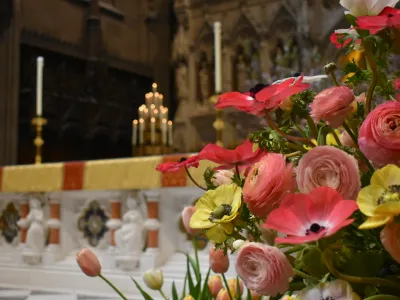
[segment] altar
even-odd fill
[[[182,230],[180,213],[184,207],[192,204],[204,192],[191,182],[184,170],[174,173],[160,173],[155,170],[156,165],[165,162],[176,161],[191,154],[156,156],[135,158],[12,166],[0,167],[0,287],[40,289],[61,292],[75,292],[83,295],[104,296],[115,296],[114,292],[99,278],[90,278],[81,273],[75,259],[77,251],[84,247],[90,247],[98,255],[102,263],[104,275],[113,281],[131,299],[143,299],[129,277],[131,276],[141,282],[142,272],[157,267],[163,268],[165,280],[165,291],[169,292],[173,280],[179,289],[183,286],[184,275],[186,271],[186,257],[177,251],[192,251],[191,243],[186,233]],[[139,251],[132,253],[122,253],[118,245],[123,239],[134,239]],[[212,166],[212,162],[202,162],[199,167],[189,170],[196,181],[203,183],[202,175],[207,166]],[[208,247],[205,241],[200,256],[203,273],[208,271]],[[153,295],[158,300],[158,294]]]

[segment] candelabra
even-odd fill
[[[153,83],[152,88],[152,92],[147,93],[145,96],[145,104],[141,105],[138,110],[139,120],[133,120],[132,129],[132,150],[133,156],[141,156],[167,154],[172,152],[173,140],[173,122],[168,119],[168,108],[163,105],[163,95],[157,91],[157,84]]]
[[[32,125],[34,125],[36,129],[36,136],[33,142],[36,148],[35,163],[36,164],[40,164],[42,161],[42,147],[44,143],[44,141],[42,135],[43,126],[47,124],[47,120],[41,116],[36,116],[36,117],[32,119]]]

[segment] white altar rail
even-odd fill
[[[105,296],[115,296],[114,292],[99,278],[89,278],[80,271],[75,259],[76,253],[83,247],[91,248],[100,258],[103,268],[103,274],[113,281],[118,287],[132,299],[143,299],[129,277],[131,276],[141,282],[143,272],[152,268],[160,267],[164,270],[165,280],[165,291],[169,293],[172,281],[176,283],[178,290],[181,291],[186,270],[186,260],[184,255],[176,252],[182,250],[193,251],[187,239],[187,235],[181,231],[179,225],[181,212],[184,207],[193,203],[203,193],[199,188],[185,187],[183,188],[164,188],[152,190],[118,191],[65,191],[34,194],[0,193],[0,204],[2,223],[0,242],[0,287],[15,287],[59,291],[75,292],[83,294]],[[41,239],[35,237],[41,230],[34,230],[24,221],[36,207],[29,208],[29,201],[34,198],[40,199],[41,204],[37,211],[42,210],[44,218],[44,228],[46,244],[43,253],[31,251],[36,241]],[[139,235],[126,234],[127,230],[116,233],[120,228],[135,228],[140,226],[143,240],[148,245],[139,253],[120,253],[116,240],[116,235],[123,236],[121,240],[138,237],[142,240]],[[208,248],[200,252],[202,273],[206,274],[208,267]],[[20,217],[19,228],[15,228],[15,222],[11,202]],[[126,225],[131,215],[140,217],[136,225]],[[137,207],[129,210],[126,203],[136,198]],[[157,299],[161,299],[158,294],[149,292]],[[9,237],[18,230],[11,242]],[[233,266],[228,274],[233,275]]]

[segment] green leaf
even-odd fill
[[[200,300],[205,299],[205,300],[209,299],[207,297],[209,293],[208,282],[209,277],[211,269],[210,267],[207,273],[206,277],[204,281],[203,286],[201,290],[200,295],[198,299]]]
[[[173,282],[172,287],[172,296],[173,300],[179,300],[179,298],[176,287],[175,282]]]
[[[355,276],[368,277],[373,277],[377,276],[384,264],[384,258],[383,254],[377,251],[369,251],[367,252],[361,252],[355,253],[352,257],[346,264],[344,267],[344,273]]]
[[[246,300],[252,300],[251,293],[250,289],[247,288],[247,295]]]
[[[324,125],[324,126],[321,127],[318,133],[317,144],[320,146],[326,145],[326,136],[328,131],[329,133],[329,126]]]
[[[241,296],[240,284],[238,276],[236,278],[236,290],[237,300],[241,300],[242,297]]]
[[[141,287],[136,280],[131,277],[130,277],[131,279],[135,284],[138,289],[142,295],[144,299],[145,300],[153,300],[153,298],[144,291]]]
[[[185,276],[183,288],[181,296],[182,300],[186,295],[186,287],[188,279],[188,275],[186,274]]]
[[[316,247],[312,247],[305,251],[303,256],[301,260],[301,264],[305,270],[313,276],[318,278],[322,278],[325,274],[329,272],[323,261],[322,256],[320,250]]]
[[[355,27],[358,27],[357,22],[356,23],[357,19],[355,16],[354,16],[350,14],[346,14],[345,17],[350,24]]]

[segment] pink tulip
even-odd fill
[[[400,263],[400,225],[393,222],[394,223],[387,224],[383,230],[382,230],[380,238],[382,243],[384,247],[392,257],[397,263]]]
[[[369,114],[360,127],[358,141],[360,149],[363,153],[375,166],[380,167],[389,164],[393,164],[400,165],[400,102],[394,101],[388,101],[378,106]]]
[[[223,285],[221,277],[217,275],[213,275],[215,276],[211,276],[208,283],[209,290],[213,298],[217,297],[217,296],[219,292],[223,287]]]
[[[261,295],[275,296],[278,294],[282,294],[288,290],[289,286],[289,278],[293,276],[294,272],[290,263],[282,252],[278,248],[259,243],[249,242],[239,250],[236,263],[236,271],[237,273],[243,281],[247,288]]]
[[[101,272],[101,265],[97,257],[90,249],[85,248],[83,249],[77,253],[76,258],[77,262],[83,273],[87,275],[87,276],[94,277],[99,276]]]
[[[213,272],[222,274],[227,272],[229,268],[230,263],[229,262],[229,256],[225,255],[223,250],[221,249],[218,250],[214,247],[210,249],[209,256],[209,260],[210,268],[211,268]]]
[[[277,207],[285,195],[291,192],[294,192],[296,188],[296,182],[294,176],[294,172],[292,164],[287,164],[283,155],[274,153],[269,153],[257,163],[254,165],[246,179],[243,189],[243,197],[244,201],[248,206],[251,212],[259,218],[265,218],[270,211]]]
[[[340,136],[340,138],[339,138],[342,145],[348,147],[354,147],[355,145],[354,141],[353,140],[348,133],[349,132],[343,131]]]
[[[316,122],[323,120],[334,128],[340,127],[347,116],[352,110],[351,104],[354,99],[354,94],[348,87],[344,86],[334,87],[325,90],[319,93],[314,99],[314,100],[310,106],[311,110],[311,115]]]
[[[185,208],[184,208],[182,212],[182,221],[186,231],[191,235],[194,236],[200,233],[202,231],[199,229],[192,229],[190,226],[190,220],[193,214],[195,213],[196,209],[194,206],[190,206]]]
[[[354,157],[339,149],[332,146],[319,146],[310,150],[301,158],[297,170],[297,181],[299,188],[302,193],[308,193],[318,187],[323,186],[331,187],[339,192],[342,197],[346,199],[356,199],[361,186],[358,163]]]

